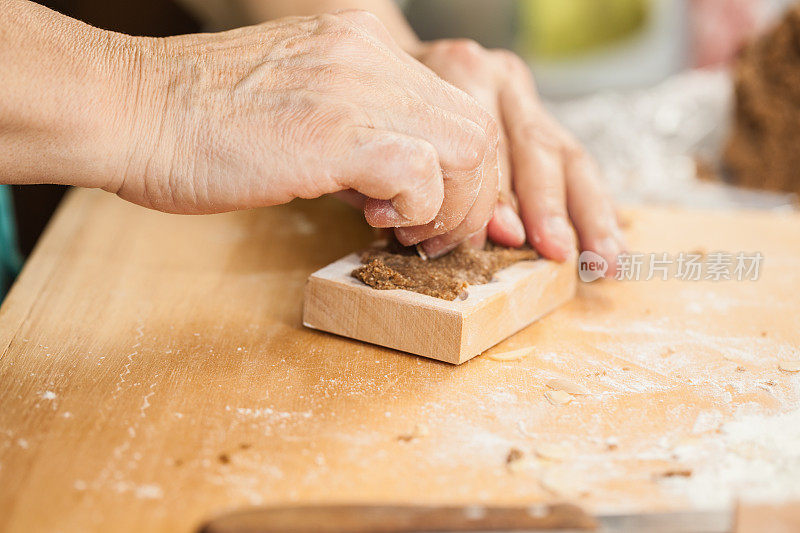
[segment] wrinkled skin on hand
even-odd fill
[[[545,257],[558,260],[565,260],[576,248],[574,228],[582,248],[600,253],[609,263],[608,275],[615,273],[617,256],[625,246],[611,199],[601,185],[595,164],[575,139],[546,112],[541,103],[529,67],[518,57],[507,50],[488,50],[470,40],[442,40],[423,44],[412,54],[442,78],[470,95],[495,118],[500,126],[499,172],[500,176],[500,202],[486,230],[472,237],[472,243],[481,244],[487,237],[500,244],[517,247],[527,241]],[[448,245],[454,240],[468,235],[452,232],[434,239]]]
[[[270,205],[342,191],[363,194],[365,218],[372,226],[402,228],[400,239],[408,245],[438,236],[456,242],[486,227],[498,197],[498,131],[495,119],[472,98],[446,82],[399,48],[376,18],[364,12],[352,11],[304,18],[290,18],[216,34],[182,36],[155,41],[141,53],[140,91],[130,120],[134,147],[115,181],[104,187],[135,203],[169,212],[206,213]]]

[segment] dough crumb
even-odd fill
[[[424,437],[429,435],[429,430],[427,426],[423,424],[417,424],[411,433],[400,435],[397,438],[398,441],[405,442],[409,442],[416,439]]]
[[[511,448],[506,456],[505,465],[509,472],[514,473],[529,469],[535,466],[530,459],[526,457],[525,453],[521,450],[517,448]]]
[[[658,473],[656,477],[665,478],[673,478],[680,477],[684,478],[691,477],[692,473],[693,473],[691,469],[682,469],[669,469],[665,471]]]
[[[507,455],[505,463],[510,468],[514,462],[518,462],[523,459],[524,455],[522,451],[517,448],[511,448]]]

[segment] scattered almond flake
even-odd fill
[[[532,349],[530,346],[526,348],[519,349],[506,352],[487,354],[487,358],[494,361],[504,362],[513,361],[517,361],[522,359],[530,353]]]
[[[429,435],[429,430],[427,426],[423,424],[417,424],[414,428],[413,432],[408,434],[398,435],[397,440],[404,442],[409,442],[415,439],[421,438]]]
[[[539,480],[539,482],[543,489],[557,496],[572,497],[578,497],[587,495],[589,491],[582,483],[580,478],[572,473],[561,470],[552,470],[545,473]]]
[[[584,387],[577,383],[561,379],[551,379],[546,384],[547,387],[554,390],[561,390],[573,395],[586,395],[590,392]]]
[[[534,451],[537,457],[542,460],[554,462],[562,462],[568,457],[568,451],[563,446],[548,444],[539,444]]]
[[[780,361],[778,366],[780,370],[787,372],[800,372],[800,361]]]
[[[554,405],[563,405],[569,403],[573,399],[572,395],[565,391],[561,390],[549,390],[545,391],[544,395],[549,402]]]

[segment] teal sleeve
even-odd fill
[[[22,264],[22,258],[17,244],[15,219],[10,187],[7,185],[0,185],[0,300],[5,296],[6,292],[21,268]]]

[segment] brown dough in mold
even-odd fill
[[[354,270],[352,276],[370,286],[379,290],[404,289],[452,301],[461,295],[470,284],[485,284],[492,280],[493,274],[519,261],[538,259],[538,254],[530,248],[511,249],[488,244],[482,249],[476,249],[463,244],[451,252],[441,257],[433,259],[422,259],[413,247],[405,248],[394,242],[383,248],[373,248],[362,253],[361,260],[364,265]]]

